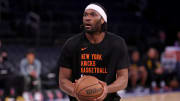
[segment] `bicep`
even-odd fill
[[[116,72],[117,75],[117,78],[123,77],[125,79],[123,80],[128,80],[128,68],[123,68],[125,69],[121,69],[117,70],[117,74]]]
[[[22,61],[21,61],[20,66],[20,70],[23,74],[25,71],[25,63]]]
[[[74,51],[71,47],[73,46],[68,42],[66,42],[63,47],[61,51],[61,52],[58,62],[58,67],[62,67],[69,68],[69,70],[72,66],[72,62],[73,52]]]
[[[113,54],[114,53],[113,57],[114,55],[114,59],[116,62],[116,67],[118,70],[123,69],[130,66],[128,65],[130,64],[129,61],[128,51],[127,46],[124,40],[123,42],[122,40],[121,45],[116,45],[116,49],[115,47]]]

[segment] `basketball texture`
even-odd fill
[[[100,82],[99,84],[99,81],[96,77],[92,76],[84,76],[82,77],[77,81],[75,90],[78,98],[81,100],[90,101],[93,99],[95,99],[99,97],[103,94],[104,88],[103,90],[103,86]]]

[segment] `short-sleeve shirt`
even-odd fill
[[[144,65],[147,71],[150,72],[154,72],[154,70],[160,67],[160,64],[158,60],[156,59],[145,58],[144,61]]]
[[[99,43],[98,44],[94,44],[90,43],[88,39],[86,38],[85,33],[81,33],[72,37],[66,41],[65,45],[63,47],[59,61],[59,67],[63,67],[71,69],[72,71],[71,81],[74,82],[74,81],[79,79],[81,76],[85,75],[89,75],[94,76],[103,81],[107,83],[107,85],[111,84],[112,83],[116,80],[116,71],[120,69],[127,68],[129,65],[129,60],[127,47],[123,38],[112,33],[106,31],[104,39]],[[108,94],[108,95],[104,101],[110,101],[113,96],[117,93],[111,93],[113,94]],[[71,101],[76,101],[73,97],[69,97]]]
[[[132,65],[134,69],[138,69],[139,67],[143,66],[142,62],[140,60],[138,61],[132,61],[131,59],[131,67]]]

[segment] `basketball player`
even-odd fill
[[[59,61],[59,65],[60,69],[59,74],[59,83],[60,87],[66,94],[70,95],[70,101],[77,101],[77,98],[74,89],[75,80],[78,80],[81,76],[86,75],[91,75],[97,77],[104,86],[105,91],[104,92],[102,96],[96,99],[93,100],[96,101],[119,101],[120,97],[116,94],[117,91],[125,89],[127,85],[128,79],[128,70],[129,62],[127,46],[126,45],[124,39],[112,33],[108,32],[107,31],[107,17],[106,13],[104,9],[101,5],[94,3],[88,5],[85,9],[83,16],[83,25],[84,31],[67,40],[61,52],[61,55]]]

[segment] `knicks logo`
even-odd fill
[[[81,51],[83,51],[87,49],[86,46],[85,48],[81,48]]]

